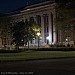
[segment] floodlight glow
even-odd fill
[[[39,38],[42,39],[42,37]]]
[[[35,38],[32,39],[35,40]]]
[[[46,39],[49,40],[49,36],[47,36]]]
[[[68,41],[67,37],[65,40]]]
[[[23,41],[22,39],[21,41]]]
[[[50,36],[47,36],[46,38],[49,42],[50,45],[52,42],[52,40]]]
[[[40,36],[40,33],[38,31],[37,36]]]
[[[31,9],[26,9],[29,10]]]

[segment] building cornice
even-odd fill
[[[15,11],[11,13],[12,16],[16,15],[20,15],[24,13],[28,13],[38,11],[42,11],[44,8],[44,10],[50,8],[48,7],[53,8],[54,7],[56,3],[54,2],[56,1],[50,0],[45,2],[44,2],[32,5],[24,7],[23,9],[19,11],[20,10]]]

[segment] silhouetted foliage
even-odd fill
[[[13,42],[15,42],[16,46],[17,46],[21,45],[23,41],[22,42],[24,35],[24,33],[25,23],[21,21],[21,22],[14,23],[16,24],[11,27],[11,32],[13,35]]]
[[[34,23],[36,22],[28,21],[26,18],[25,22],[22,21],[15,23],[14,24],[11,28],[11,32],[13,36],[13,42],[17,45],[15,46],[20,46],[26,44],[27,44],[27,41],[29,45],[29,41],[36,37],[36,32],[38,32],[34,30],[38,28],[38,26]]]
[[[56,7],[56,21],[55,21],[57,25],[58,28],[61,28],[65,26],[66,25],[68,25],[75,24],[75,0],[62,0],[64,1],[60,0],[59,1],[59,2]]]

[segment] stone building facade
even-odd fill
[[[53,1],[54,0],[50,1],[52,0],[48,1],[32,5],[28,6],[25,7],[20,10],[18,10],[14,12],[13,11],[9,17],[12,19],[12,22],[23,21],[27,20],[26,19],[30,20],[30,18],[34,19],[34,20],[37,24],[41,26],[41,33],[39,41],[40,41],[40,45],[45,45],[50,44],[48,45],[57,44],[63,44],[67,45],[68,43],[72,45],[73,44],[74,44],[75,35],[74,31],[75,32],[73,27],[75,26],[72,25],[69,27],[66,26],[65,28],[60,30],[59,28],[57,31],[57,27],[55,23],[56,15],[56,8],[55,10],[56,5],[55,0]],[[29,44],[31,45],[37,45],[37,40],[33,38],[32,43]],[[71,29],[68,29],[69,28]]]
[[[56,30],[57,28],[56,27],[58,26],[55,25],[56,13],[56,8],[55,10],[57,3],[54,1],[56,0],[52,1],[54,0],[50,0],[45,2],[44,2],[28,6],[27,6],[24,8],[18,11],[16,11],[16,13],[12,15],[11,16],[14,22],[15,21],[21,21],[21,20],[25,21],[25,19],[26,19],[30,20],[28,19],[33,18],[39,26],[40,24],[41,26],[41,34],[40,38],[41,40],[40,41],[42,45],[48,44],[52,45],[50,44],[58,44],[56,43],[61,44],[65,44],[66,46],[69,42],[69,44],[74,44],[75,34],[74,36],[75,32],[74,34],[75,30],[74,32],[74,25],[67,25],[61,29]]]
[[[45,44],[55,44],[57,42],[56,38],[57,40],[56,35],[56,30],[54,22],[55,16],[56,18],[55,11],[55,7],[56,3],[53,1],[49,1],[41,3],[28,6],[27,6],[18,12],[12,15],[11,15],[13,23],[15,21],[25,21],[25,19],[26,19],[30,20],[28,19],[33,18],[38,25],[41,25],[41,33],[40,40],[40,44],[44,45]]]

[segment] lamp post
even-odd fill
[[[40,33],[39,32],[37,33],[38,39],[38,49],[39,47],[39,39]]]

